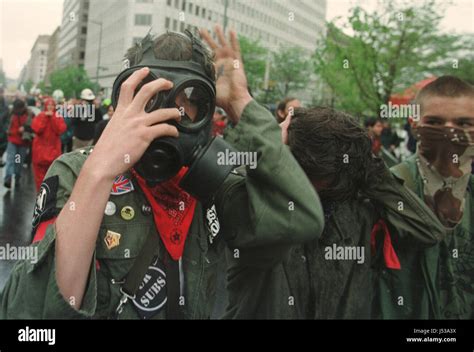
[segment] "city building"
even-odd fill
[[[24,81],[32,81],[35,85],[44,80],[46,73],[48,53],[49,45],[50,35],[39,35],[36,40],[31,50],[30,58],[26,66],[26,73]]]
[[[315,50],[317,37],[323,34],[325,24],[326,0],[155,0],[90,0],[90,7],[88,23],[84,65],[89,77],[105,88],[105,95],[109,96],[114,79],[123,68],[123,57],[128,48],[141,39],[151,30],[156,34],[169,30],[182,32],[186,29],[205,28],[212,29],[216,23],[235,29],[238,33],[251,39],[259,39],[261,44],[274,50],[282,46],[300,46],[309,53]]]
[[[63,16],[60,28],[59,38],[57,48],[57,68],[63,68],[69,66],[84,66],[87,31],[88,13],[90,4],[90,0],[65,0],[63,6]],[[93,0],[94,6],[101,7],[102,0]],[[124,3],[123,0],[117,2]]]
[[[49,82],[49,77],[51,73],[55,71],[57,67],[58,49],[59,35],[60,31],[60,27],[57,27],[56,29],[51,36],[49,42],[49,46],[47,58],[47,62],[45,80],[48,85]]]
[[[26,63],[22,68],[19,75],[17,80],[19,85],[22,84],[26,82],[26,78],[27,72],[28,63]]]

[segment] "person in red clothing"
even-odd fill
[[[31,127],[35,134],[35,137],[33,141],[33,153],[32,158],[36,188],[38,190],[49,167],[55,159],[61,155],[61,142],[60,135],[66,131],[67,127],[62,116],[57,114],[55,110],[55,103],[53,99],[46,99],[44,102],[44,110],[34,118]]]
[[[227,125],[227,117],[225,111],[221,108],[217,107],[213,116],[213,119],[212,136],[222,136],[224,135],[224,131]]]
[[[380,157],[381,155],[381,150],[382,146],[381,137],[383,130],[383,125],[381,120],[379,119],[370,118],[365,122],[365,126],[367,130],[367,132],[372,142],[372,150],[373,154]]]
[[[5,188],[10,189],[12,177],[15,176],[15,185],[19,185],[20,176],[21,176],[22,167],[30,141],[30,140],[26,138],[26,132],[29,132],[31,129],[29,125],[31,121],[32,112],[28,110],[24,101],[18,99],[14,101],[10,121],[10,125],[8,131],[7,160],[4,181]]]

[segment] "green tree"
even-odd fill
[[[310,60],[310,56],[304,49],[297,47],[285,47],[281,46],[277,52],[273,52],[271,76],[276,83],[275,87],[281,99],[289,95],[290,93],[299,91],[305,88],[310,80],[313,68]]]
[[[303,89],[308,82],[312,72],[312,64],[309,59],[309,55],[303,49],[295,47],[280,47],[278,51],[272,52],[261,45],[259,40],[252,40],[243,36],[239,36],[239,40],[244,64],[249,85],[253,95],[259,102],[264,103],[274,102],[281,99],[291,93]],[[269,70],[268,87],[265,87],[265,75],[267,68],[267,64]]]
[[[459,43],[462,48],[458,53],[454,53],[451,55],[451,59],[441,65],[435,72],[437,76],[444,75],[452,75],[462,79],[474,85],[474,36],[467,36],[465,37],[461,37]]]
[[[91,81],[87,75],[86,71],[81,67],[76,67],[72,66],[52,72],[50,76],[50,90],[53,91],[57,89],[61,89],[64,93],[65,97],[68,99],[73,97],[78,98],[80,93],[83,89],[88,88],[92,89],[94,92],[98,92],[99,87],[96,83]]]
[[[445,4],[440,3],[435,0],[425,0],[421,3],[404,0],[379,2],[378,8],[370,13],[358,6],[351,9],[348,19],[340,26],[336,25],[337,20],[328,24],[327,36],[318,44],[315,56],[316,72],[331,89],[336,107],[357,114],[379,115],[380,104],[387,104],[391,95],[433,74],[439,66],[448,61],[452,52],[460,49],[457,36],[440,34],[438,28],[446,8]],[[353,32],[350,36],[344,32]]]
[[[439,75],[452,75],[462,79],[468,82],[474,86],[474,55],[470,58],[468,57],[464,58],[460,58],[456,63],[452,63],[451,65],[444,69],[440,69]]]
[[[268,50],[262,46],[258,40],[252,40],[243,36],[239,36],[239,41],[241,49],[242,57],[246,73],[249,86],[253,94],[258,96],[263,88],[263,84],[266,66],[266,62],[268,54]]]
[[[32,87],[33,87],[34,83],[32,80],[27,80],[24,84],[24,88],[27,94],[29,94]]]
[[[38,88],[41,90],[42,94],[51,95],[52,93],[51,86],[46,84],[45,81],[41,81],[38,85]]]

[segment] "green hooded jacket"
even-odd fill
[[[386,270],[378,279],[378,306],[380,311],[376,313],[378,317],[389,319],[474,319],[474,178],[472,174],[466,192],[464,213],[461,221],[453,230],[444,230],[443,239],[439,244],[426,249],[418,248],[402,243],[395,244],[396,250],[400,259],[402,271]],[[423,182],[416,165],[416,156],[413,156],[393,168],[393,172],[403,179],[407,187],[413,190],[423,200]],[[400,236],[405,233],[398,228]]]

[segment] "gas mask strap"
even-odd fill
[[[192,57],[190,61],[192,61],[200,64],[205,62],[205,56],[204,51],[205,49],[202,44],[196,37],[192,32],[187,29],[184,32],[191,41],[192,45]]]

